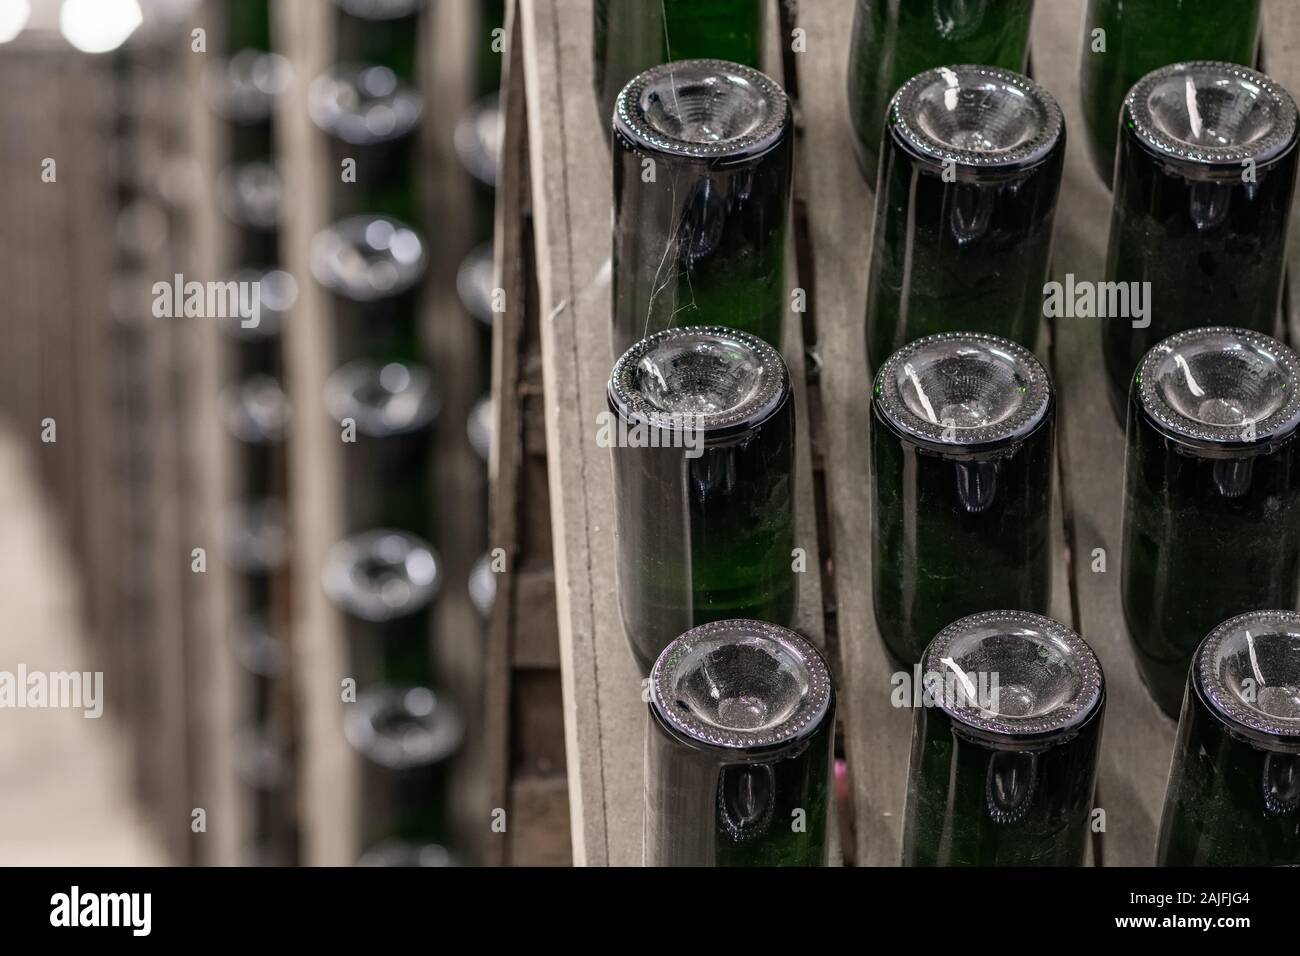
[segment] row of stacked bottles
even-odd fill
[[[235,746],[237,768],[250,808],[246,861],[280,864],[299,860],[301,781],[295,782],[301,701],[295,702],[290,585],[311,586],[289,571],[291,506],[286,451],[294,423],[306,428],[317,415],[328,416],[339,445],[342,538],[323,557],[322,592],[344,621],[346,675],[355,688],[344,696],[342,733],[361,767],[358,836],[366,865],[450,865],[472,859],[473,841],[457,834],[450,778],[463,767],[470,700],[455,700],[439,671],[438,598],[448,585],[438,528],[445,508],[487,506],[438,499],[438,430],[457,428],[481,457],[484,488],[491,426],[491,401],[479,400],[467,422],[446,421],[429,323],[465,321],[479,328],[480,354],[488,354],[491,338],[493,189],[497,165],[496,93],[500,64],[502,3],[481,3],[474,77],[477,102],[456,128],[456,147],[476,185],[473,214],[475,252],[458,270],[465,315],[432,314],[431,266],[441,254],[433,190],[448,187],[425,176],[430,139],[428,7],[422,0],[332,0],[328,14],[334,63],[307,84],[305,104],[329,172],[328,225],[311,239],[309,276],[293,276],[279,264],[287,177],[305,174],[277,162],[278,125],[297,66],[274,49],[276,5],[266,0],[223,0],[225,55],[207,78],[209,101],[226,128],[229,160],[216,185],[217,202],[231,229],[235,278],[260,284],[260,319],[222,323],[231,339],[220,409],[237,453],[234,502],[220,520],[233,581],[231,646],[241,669],[241,735]],[[289,321],[323,323],[334,361],[317,408],[289,408],[283,331]],[[483,563],[469,581],[459,581],[486,617],[494,587]],[[315,282],[324,292],[322,315],[295,312],[301,282]],[[478,389],[490,388],[486,363],[478,363]]]
[[[1027,76],[1032,2],[902,5],[859,0],[850,61],[850,104],[865,174],[877,186],[864,335],[871,415],[873,541],[863,544],[884,651],[904,674],[920,666],[931,701],[916,710],[903,858],[915,865],[1082,864],[1086,859],[1106,688],[1099,660],[1080,635],[1049,618],[1056,389],[1035,353],[1050,291],[1052,226],[1065,159],[1065,115],[1050,93]],[[779,350],[787,304],[782,267],[790,193],[793,112],[781,87],[759,71],[761,3],[624,5],[596,4],[596,92],[612,134],[614,207],[611,382],[620,611],[633,655],[650,682],[645,855],[646,863],[824,863],[834,692],[819,653],[793,631],[799,572],[793,538],[793,391]],[[1183,721],[1160,843],[1161,863],[1300,863],[1300,733],[1295,706],[1300,648],[1296,619],[1299,492],[1289,467],[1300,413],[1295,355],[1276,338],[1297,155],[1296,104],[1281,86],[1255,69],[1259,5],[1183,4],[1177,16],[1151,2],[1092,0],[1083,58],[1086,133],[1114,199],[1108,281],[1150,291],[1104,321],[1101,347],[1116,415],[1129,430],[1122,602],[1140,672],[1159,707]],[[1263,534],[1277,546],[1248,561]]]

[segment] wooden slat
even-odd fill
[[[226,639],[231,623],[230,603],[235,592],[229,571],[221,557],[218,520],[234,486],[229,438],[217,412],[217,397],[228,376],[228,344],[214,322],[204,321],[193,332],[197,342],[197,365],[187,384],[194,415],[191,425],[196,477],[192,541],[183,554],[185,572],[195,578],[191,593],[198,606],[193,608],[204,638],[194,643],[192,698],[196,737],[201,747],[194,770],[194,804],[207,812],[207,831],[196,838],[196,860],[203,865],[234,865],[240,862],[250,818],[248,803],[241,799],[235,776],[235,738],[238,718],[235,665]],[[195,158],[195,192],[190,210],[195,278],[206,280],[224,278],[229,229],[217,211],[211,197],[226,147],[221,122],[213,115],[201,92],[206,57],[188,56],[186,67],[186,114],[189,118],[188,153]],[[188,553],[197,546],[206,550],[206,573],[191,573]],[[215,11],[208,4],[197,12],[195,23],[213,32]]]
[[[309,865],[351,865],[360,853],[358,758],[342,736],[343,707],[340,682],[349,671],[342,618],[323,596],[320,580],[327,549],[343,537],[341,497],[342,447],[337,427],[322,410],[323,382],[336,365],[328,297],[312,278],[309,259],[310,239],[329,223],[328,201],[334,177],[320,133],[311,123],[306,107],[308,85],[333,61],[332,6],[309,0],[283,0],[275,6],[275,47],[291,59],[294,70],[291,91],[282,98],[276,118],[277,151],[285,185],[285,216],[281,239],[282,262],[299,284],[299,300],[284,330],[286,385],[296,414],[288,461],[291,496],[293,601],[292,626],[293,669],[300,709],[300,776],[299,811],[302,860]]]
[[[522,776],[512,781],[510,801],[514,814],[531,822],[528,826],[510,830],[508,857],[513,866],[563,866],[570,862],[568,852],[570,821],[568,806],[568,780],[563,774]]]
[[[525,272],[526,228],[524,208],[528,197],[527,137],[521,47],[518,41],[518,14],[513,0],[507,5],[506,26],[509,41],[503,66],[501,107],[504,126],[496,208],[494,286],[505,292],[506,310],[495,317],[492,363],[494,421],[489,473],[492,506],[489,521],[489,549],[503,549],[507,564],[497,578],[496,597],[488,625],[484,659],[483,748],[486,807],[507,810],[507,834],[513,834],[520,827],[510,828],[509,815],[515,809],[510,780],[510,715],[512,692],[512,636],[520,624],[517,610],[519,606],[520,496],[523,484],[522,401],[518,385],[522,375],[520,361],[525,335],[527,289]],[[510,838],[498,833],[486,841],[480,855],[488,865],[503,865],[511,859]]]
[[[575,863],[635,865],[641,858],[642,760],[645,708],[640,695],[640,677],[624,637],[615,593],[612,476],[609,453],[594,443],[597,417],[605,406],[605,384],[614,359],[609,347],[610,165],[592,85],[590,0],[522,4],[524,55],[541,308],[547,430],[570,797]],[[785,352],[795,382],[799,416],[798,510],[795,530],[815,572],[804,577],[796,625],[815,641],[822,641],[822,604],[816,566],[817,547],[806,410],[803,406],[803,353],[798,316],[789,315]]]

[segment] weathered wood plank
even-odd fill
[[[496,596],[488,626],[484,664],[483,732],[485,789],[488,807],[516,810],[510,776],[510,709],[512,690],[512,635],[519,626],[517,609],[523,606],[521,572],[517,565],[520,550],[519,501],[522,485],[522,429],[523,400],[516,383],[521,379],[520,359],[526,318],[525,227],[523,207],[528,193],[528,147],[518,8],[512,0],[506,11],[508,45],[502,80],[503,141],[496,210],[494,287],[504,290],[507,309],[495,317],[492,362],[494,421],[489,473],[492,505],[489,520],[489,548],[503,548],[507,558],[505,570],[498,573]],[[484,864],[503,865],[509,862],[512,837],[486,840],[481,850]],[[507,833],[512,835],[520,828],[508,826]]]
[[[294,64],[292,88],[280,101],[276,119],[277,149],[285,176],[285,214],[281,238],[282,262],[298,283],[300,297],[284,331],[285,384],[296,413],[288,463],[292,533],[292,669],[300,708],[299,799],[303,862],[312,865],[352,865],[361,850],[359,832],[359,760],[343,738],[340,681],[349,673],[342,618],[323,596],[320,581],[326,551],[343,536],[340,487],[342,445],[336,427],[323,412],[321,398],[325,379],[336,365],[328,298],[311,276],[309,252],[312,236],[328,224],[328,204],[333,172],[328,166],[328,155],[306,109],[307,87],[332,62],[332,8],[309,0],[286,0],[276,6],[276,45]]]

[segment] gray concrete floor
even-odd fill
[[[144,819],[131,793],[128,740],[107,716],[88,720],[78,709],[0,709],[0,865],[146,865],[166,862],[161,844]],[[71,558],[23,447],[9,430],[0,426],[0,671],[15,672],[21,663],[30,671],[84,671],[90,664]]]

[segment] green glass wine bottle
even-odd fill
[[[500,173],[503,130],[499,94],[490,93],[471,104],[457,122],[453,137],[457,154],[462,166],[473,180],[472,234],[474,241],[490,245],[495,224],[495,190]]]
[[[649,3],[638,0],[595,0],[593,7],[593,55],[596,98],[601,109],[600,126],[607,131],[618,94],[635,76],[659,64],[686,59],[715,58],[756,68],[762,64],[762,0],[665,0]]]
[[[292,71],[288,61],[278,54],[242,48],[228,59],[212,60],[204,74],[204,87],[209,104],[217,115],[230,124],[230,140],[229,157],[236,163],[269,159],[275,152],[272,134],[272,118],[276,100],[288,91],[292,80]]]
[[[227,49],[233,51],[248,49],[259,51],[271,51],[271,0],[229,0],[225,5],[225,31],[224,42]]]
[[[370,847],[357,860],[357,867],[404,868],[431,867],[456,867],[461,865],[460,860],[444,846],[436,843],[423,843],[398,839],[386,839]]]
[[[1065,130],[1060,108],[1044,89],[1021,75],[988,67],[954,66],[930,70],[907,81],[890,103],[875,208],[875,228],[869,274],[866,325],[868,360],[873,371],[894,351],[922,335],[950,331],[976,331],[999,335],[1035,350],[1043,315],[1043,292],[1050,268],[1054,215],[1064,162]]]
[[[434,432],[440,404],[431,373],[421,366],[392,362],[381,365],[361,359],[339,368],[327,379],[324,390],[325,407],[331,419],[345,429],[348,421],[354,425],[349,439],[343,443],[344,474],[342,479],[346,529],[350,534],[376,527],[399,528],[430,540],[434,539],[434,483],[430,459],[434,445]]]
[[[346,616],[350,651],[350,674],[362,687],[378,680],[393,683],[428,683],[434,674],[431,641],[432,606],[441,586],[441,569],[431,545],[412,534],[392,529],[378,529],[354,535],[335,545],[327,554],[322,579],[324,592],[333,605]]]
[[[236,574],[241,595],[236,600],[246,609],[253,612],[267,612],[272,605],[273,582],[283,571],[289,559],[289,531],[287,510],[281,498],[240,500],[228,505],[220,516],[221,552],[224,562]]]
[[[248,726],[238,731],[232,743],[235,776],[247,790],[246,849],[250,856],[246,863],[266,861],[270,865],[291,864],[295,850],[293,762],[289,741],[283,731],[263,726]]]
[[[505,0],[479,0],[477,29],[478,47],[475,59],[475,91],[478,98],[499,91],[505,48]]]
[[[663,331],[633,346],[615,365],[608,386],[609,413],[596,439],[612,449],[615,480],[618,590],[624,625],[636,661],[645,675],[666,645],[693,625],[742,616],[789,626],[796,604],[798,574],[794,570],[794,409],[788,370],[777,351],[753,335],[724,328],[698,327]]]
[[[1048,611],[1051,591],[1050,526],[1055,408],[1054,390],[1047,373],[1031,353],[1010,341],[976,333],[946,333],[920,339],[892,355],[876,376],[872,397],[871,450],[873,519],[872,563],[874,616],[888,652],[902,665],[915,665],[933,636],[954,620],[991,607],[1008,607],[1041,613]]]
[[[1121,423],[1134,370],[1150,348],[1172,333],[1200,326],[1230,324],[1268,334],[1277,333],[1286,259],[1287,238],[1297,173],[1297,110],[1290,94],[1264,75],[1232,64],[1199,62],[1172,64],[1145,76],[1125,99],[1116,172],[1106,278],[1119,297],[1119,308],[1108,305],[1102,326],[1102,343],[1112,408]]]
[[[230,434],[242,447],[236,483],[241,497],[262,498],[285,493],[284,446],[291,418],[288,397],[276,379],[267,375],[256,375],[227,387],[221,394],[219,404],[222,418]]]
[[[829,669],[817,650],[800,636],[784,628],[756,621],[726,620],[694,628],[673,641],[662,652],[651,671],[645,758],[644,864],[654,866],[826,866],[828,817],[834,732],[835,694]]]
[[[277,633],[265,611],[242,614],[232,621],[227,635],[231,654],[240,667],[251,689],[245,720],[260,726],[269,724],[275,717],[275,698],[277,690],[290,671],[288,645]]]
[[[361,813],[360,829],[363,842],[395,840],[445,843],[452,835],[448,789],[452,762],[464,742],[465,724],[460,712],[447,696],[422,685],[380,685],[365,688],[353,703],[345,704],[344,737],[364,758],[359,805]]]
[[[337,15],[335,38],[336,42],[336,61],[366,63],[387,67],[408,83],[416,82],[420,48],[421,20],[426,0],[335,0]]]
[[[677,325],[722,325],[750,332],[778,347],[787,310],[784,283],[785,236],[789,211],[793,146],[793,126],[788,98],[776,83],[752,68],[716,60],[690,60],[652,68],[631,81],[618,97],[614,120],[613,342],[616,355],[646,336]]]
[[[383,216],[361,215],[344,219],[314,236],[311,246],[311,269],[317,281],[332,293],[336,355],[345,360],[368,358],[377,361],[419,362],[423,355],[419,308],[428,260],[426,245],[418,233],[400,221]]]
[[[1075,632],[1043,616],[1019,611],[989,611],[958,620],[938,633],[922,658],[924,697],[915,712],[903,837],[903,864],[913,866],[1080,866],[1085,860],[1105,699],[1103,672],[1093,651]]]
[[[279,269],[242,269],[231,278],[235,282],[257,290],[257,314],[252,316],[227,315],[216,320],[218,328],[231,339],[234,346],[233,373],[241,379],[264,375],[279,379],[283,370],[281,335],[288,315],[297,303],[298,284],[291,274]]]
[[[1291,609],[1246,612],[1219,625],[1201,642],[1190,668],[1158,838],[1157,863],[1164,866],[1229,866],[1300,865],[1300,615]]]
[[[1175,334],[1152,349],[1140,364],[1129,401],[1123,521],[1122,604],[1139,671],[1156,703],[1172,718],[1178,714],[1189,664],[1201,638],[1226,618],[1257,608],[1296,607],[1300,577],[1300,471],[1295,450],[1300,418],[1300,360],[1287,346],[1257,332],[1212,326]]]
[[[276,166],[271,162],[256,160],[229,165],[219,174],[216,184],[217,206],[235,228],[234,257],[239,268],[268,268],[279,261],[279,230],[283,215],[284,193],[283,184]]]
[[[310,84],[307,107],[314,124],[328,136],[331,151],[332,203],[331,217],[338,218],[361,213],[380,214],[409,223],[419,223],[423,220],[416,164],[418,129],[423,106],[419,94],[387,67],[368,64],[341,64],[332,67]]]
[[[1033,0],[935,0],[925,3],[894,2],[890,0],[857,0],[849,58],[849,107],[859,159],[868,182],[875,185],[887,112],[895,93],[909,78],[943,65],[956,63],[986,65],[1020,73],[1026,71]]]
[[[1217,60],[1248,66],[1255,66],[1260,22],[1260,0],[1235,0],[1231,4],[1218,0],[1088,0],[1080,66],[1080,83],[1086,136],[1092,161],[1103,181],[1109,185],[1112,181],[1121,107],[1130,89],[1146,74],[1169,64],[1197,60]]]

